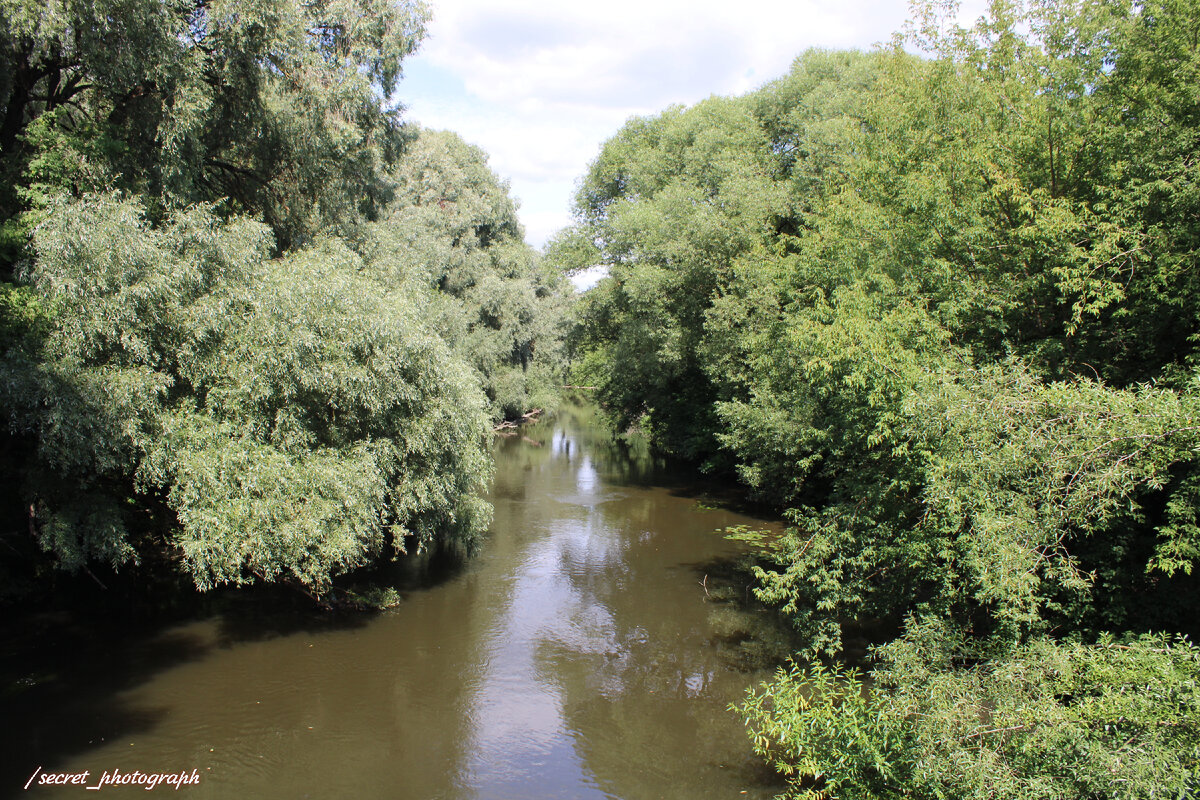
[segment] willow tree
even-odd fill
[[[13,349],[2,365],[13,429],[36,443],[24,476],[31,523],[40,541],[68,569],[97,559],[117,565],[136,560],[157,545],[144,513],[160,519],[157,529],[182,554],[185,567],[201,588],[260,579],[293,581],[319,595],[334,575],[389,555],[449,540],[471,543],[489,517],[478,494],[488,474],[483,399],[470,373],[436,334],[419,297],[404,296],[371,279],[362,258],[334,239],[272,260],[270,229],[242,218],[223,223],[203,209],[193,209],[151,229],[135,204],[100,198],[58,208],[37,230],[29,279],[52,313],[35,351]]]
[[[7,0],[0,4],[0,151],[3,155],[0,210],[10,257],[29,229],[20,218],[48,194],[114,188],[144,196],[152,217],[195,202],[225,199],[224,213],[245,213],[268,222],[281,249],[306,241],[323,225],[349,226],[361,212],[372,213],[388,196],[382,168],[398,158],[404,139],[398,108],[380,102],[391,95],[401,74],[401,61],[418,45],[428,13],[420,3],[269,0],[198,2],[38,2]]]
[[[390,97],[427,16],[417,3],[367,2],[34,3],[6,0],[0,5],[0,141],[5,188],[0,204],[5,239],[0,397],[7,425],[4,467],[19,498],[20,522],[6,529],[7,553],[25,553],[31,537],[62,567],[125,566],[147,560],[179,564],[200,588],[262,580],[291,582],[318,596],[336,575],[394,553],[476,539],[489,513],[478,493],[487,476],[485,397],[469,367],[441,335],[432,287],[382,278],[401,255],[367,247],[371,224],[390,200],[395,182],[389,174],[410,138]]]

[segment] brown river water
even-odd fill
[[[477,554],[455,569],[397,569],[402,603],[377,614],[260,609],[244,597],[218,613],[141,632],[102,629],[61,619],[30,640],[5,645],[37,649],[23,673],[8,675],[0,699],[0,797],[88,797],[107,773],[187,773],[190,785],[103,785],[100,796],[223,798],[431,798],[487,800],[554,798],[767,798],[782,788],[752,752],[741,719],[727,707],[768,674],[790,645],[775,615],[746,603],[748,578],[735,568],[743,549],[717,532],[734,524],[767,524],[719,506],[708,488],[616,448],[581,406],[497,441],[493,528]],[[81,784],[54,787],[39,784],[42,775],[85,774]]]

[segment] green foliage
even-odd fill
[[[746,399],[717,404],[717,413],[726,427],[719,439],[738,456],[740,477],[750,486],[776,502],[792,504],[804,498],[807,483],[817,477],[827,492],[830,481],[849,480],[843,498],[861,494],[857,482],[869,474],[887,473],[898,464],[888,445],[897,445],[901,436],[897,429],[904,397],[925,378],[929,369],[945,361],[945,333],[930,316],[924,304],[903,295],[886,278],[837,288],[827,297],[818,290],[795,300],[768,325],[755,320],[738,332],[741,347],[755,358],[741,372],[750,394]]]
[[[75,570],[98,558],[117,567],[166,550],[200,586],[282,580],[322,595],[334,576],[388,555],[452,543],[469,547],[485,527],[490,510],[478,495],[490,469],[485,446],[489,420],[552,404],[560,381],[566,282],[525,244],[507,188],[487,167],[485,156],[453,135],[403,127],[394,94],[404,58],[417,47],[429,12],[421,2],[255,0],[226,2],[50,4],[0,0],[0,352],[0,399],[10,433],[3,448],[7,472],[21,476],[22,523],[61,566]]]
[[[36,204],[38,194],[49,190],[79,193],[114,186],[144,195],[153,212],[226,198],[229,212],[263,215],[284,248],[310,240],[321,226],[352,226],[360,213],[372,214],[388,197],[382,167],[397,160],[404,140],[397,110],[385,110],[379,101],[394,91],[403,59],[419,42],[428,12],[420,4],[408,2],[223,2],[181,3],[113,2],[70,4],[6,0],[0,8],[0,143],[6,187],[0,194],[0,219],[8,220]]]
[[[704,329],[706,309],[728,284],[737,258],[762,243],[769,230],[769,218],[782,200],[780,188],[770,179],[771,164],[760,132],[744,102],[712,98],[691,109],[671,109],[657,118],[633,120],[605,146],[577,195],[578,230],[561,237],[572,268],[582,267],[587,242],[599,243],[601,260],[609,269],[609,277],[587,295],[580,315],[583,332],[575,355],[591,364],[600,358],[610,366],[596,376],[603,401],[621,430],[637,423],[650,430],[660,448],[695,459],[709,458],[716,452],[711,405],[721,392],[704,370]]]
[[[906,731],[885,716],[886,707],[881,695],[871,695],[858,672],[816,663],[807,667],[792,662],[787,669],[779,668],[774,679],[749,691],[745,702],[731,709],[744,715],[752,733],[754,751],[788,779],[789,789],[782,797],[809,800],[843,797],[877,798],[908,795],[903,789],[911,780],[903,741]]]
[[[1130,578],[1099,566],[1106,553],[1127,569],[1187,573],[1194,562],[1195,403],[1186,368],[1193,344],[1175,333],[1166,352],[1150,330],[1190,330],[1195,318],[1178,267],[1191,251],[1190,239],[1166,236],[1141,195],[1142,167],[1175,158],[1194,118],[1168,67],[1188,73],[1194,53],[1161,20],[1184,21],[1183,7],[1046,4],[997,4],[974,30],[946,25],[936,5],[917,5],[911,39],[938,58],[922,61],[893,46],[868,55],[806,52],[787,76],[743,99],[710,101],[631,123],[607,144],[578,193],[578,239],[595,243],[612,276],[584,300],[578,359],[620,428],[639,422],[659,447],[729,465],[757,495],[790,509],[798,527],[775,544],[760,592],[798,618],[818,649],[837,650],[841,623],[927,610],[1019,636],[1038,630],[1046,615],[1081,626],[1095,581],[1103,594]],[[1141,129],[1143,118],[1127,109],[1134,74],[1165,86],[1157,119],[1182,137],[1150,147],[1136,171],[1111,160],[1129,150],[1097,148],[1095,140]],[[1113,325],[1130,334],[1115,342]]]
[[[767,548],[774,567],[758,568],[760,598],[782,606],[810,635],[813,648],[837,652],[842,622],[880,617],[898,618],[915,610],[958,619],[981,633],[1017,637],[1040,630],[1047,619],[1077,627],[1088,621],[1088,599],[1096,582],[1119,580],[1115,575],[1095,575],[1096,561],[1110,558],[1136,534],[1157,543],[1157,555],[1134,568],[1167,572],[1191,567],[1177,556],[1194,551],[1196,539],[1190,516],[1191,483],[1175,477],[1194,474],[1197,448],[1197,398],[1160,389],[1117,391],[1089,382],[1044,384],[1022,369],[999,367],[954,371],[932,376],[906,395],[877,443],[879,464],[864,460],[834,481],[823,505],[803,507],[792,513],[798,524]],[[1168,512],[1148,517],[1146,510],[1166,501]],[[1134,618],[1108,620],[1131,626]]]
[[[1011,651],[989,653],[938,624],[923,624],[883,649],[881,663],[868,682],[852,670],[794,666],[752,691],[738,710],[746,715],[756,750],[789,778],[788,798],[1095,798],[1187,797],[1200,785],[1200,651],[1185,640],[1162,636],[1145,636],[1120,642],[1104,636],[1094,645],[1037,638]]]
[[[47,333],[50,322],[47,308],[34,291],[24,286],[0,282],[0,351],[6,351],[12,346],[24,340],[29,340],[29,346],[36,347],[36,342]]]
[[[380,247],[394,252],[391,280],[414,280],[436,291],[440,309],[439,330],[458,354],[474,367],[490,402],[493,419],[516,418],[533,407],[547,408],[556,403],[564,365],[563,344],[570,290],[562,269],[541,257],[527,245],[506,185],[487,166],[486,155],[451,132],[422,130],[392,175],[396,193],[387,217],[375,228]]]
[[[102,198],[57,207],[37,232],[30,282],[59,311],[40,363],[23,350],[10,351],[2,366],[15,428],[34,435],[38,445],[28,491],[46,509],[39,514],[41,542],[70,567],[96,556],[119,562],[136,557],[125,516],[154,497],[173,511],[180,526],[173,539],[200,588],[252,580],[295,580],[317,594],[328,588],[330,577],[394,550],[422,549],[444,538],[469,543],[487,523],[487,509],[477,493],[488,473],[483,405],[471,376],[434,332],[416,303],[370,278],[370,264],[335,240],[276,260],[268,258],[271,236],[264,226],[244,220],[221,223],[200,207],[151,230],[135,205]],[[85,514],[64,500],[73,484],[112,499]]]

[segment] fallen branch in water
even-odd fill
[[[543,413],[543,409],[535,408],[521,416],[519,421],[508,420],[504,420],[493,426],[493,432],[500,433],[500,432],[513,430],[526,423],[535,420]]]

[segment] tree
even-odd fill
[[[477,371],[495,419],[516,419],[532,408],[546,408],[554,403],[563,380],[563,342],[571,290],[562,270],[539,256],[526,242],[507,185],[488,167],[486,155],[451,132],[421,130],[392,174],[396,195],[385,216],[374,229],[379,251],[386,252],[393,282],[414,281],[433,291],[439,303],[438,329],[456,352]]]
[[[423,134],[404,127],[393,95],[404,59],[422,36],[428,11],[419,2],[252,2],[49,4],[0,0],[0,142],[3,305],[7,312],[0,330],[5,472],[20,478],[21,536],[28,530],[63,568],[176,559],[200,588],[259,580],[288,582],[318,596],[342,573],[395,553],[444,546],[471,546],[487,523],[488,510],[478,493],[487,476],[488,398],[500,414],[520,414],[528,402],[546,397],[557,348],[561,277],[542,268],[523,240],[507,190],[487,169],[482,154],[449,135]],[[418,182],[428,173],[440,192],[461,199],[455,220],[429,214]]]
[[[658,448],[699,461],[714,456],[712,405],[721,392],[704,370],[704,328],[707,311],[729,283],[736,259],[762,243],[782,197],[771,177],[771,164],[760,132],[744,102],[711,97],[691,110],[672,108],[655,118],[633,120],[605,146],[577,194],[578,239],[590,240],[598,245],[598,261],[609,268],[609,277],[589,294],[583,317],[585,362],[605,364],[588,381],[600,382],[600,397],[621,430],[635,424],[648,428]]]
[[[291,581],[318,595],[328,588],[331,577],[387,554],[449,541],[469,545],[487,523],[488,510],[477,494],[488,473],[486,418],[476,384],[421,315],[420,304],[375,282],[362,258],[333,240],[279,259],[270,259],[270,231],[246,219],[223,223],[199,207],[151,229],[136,204],[98,198],[59,207],[37,231],[30,281],[54,311],[54,324],[36,353],[12,350],[4,361],[5,406],[13,410],[15,427],[38,443],[26,484],[40,541],[69,568],[98,557],[116,565],[135,560],[148,544],[139,513],[167,515],[163,523],[199,588],[258,579]]]
[[[741,99],[715,100],[630,123],[603,148],[578,194],[576,242],[590,242],[613,275],[585,299],[579,335],[582,365],[620,428],[640,421],[661,449],[703,457],[712,468],[729,467],[756,495],[781,507],[793,526],[781,534],[735,533],[759,544],[758,597],[779,606],[808,636],[807,654],[838,655],[848,625],[908,631],[881,649],[876,692],[858,699],[858,682],[840,690],[841,674],[815,681],[822,702],[809,704],[803,670],[786,673],[744,705],[764,753],[814,796],[1139,796],[1162,781],[1181,796],[1196,789],[1195,729],[1172,716],[1197,675],[1191,647],[1135,634],[1195,628],[1197,421],[1194,288],[1196,8],[1177,2],[1020,3],[996,1],[971,29],[950,24],[947,3],[915,3],[909,34],[870,54],[805,52],[788,75]],[[1131,730],[1119,719],[1080,716],[1073,696],[1103,707],[1158,667],[1169,672]],[[1060,781],[1050,741],[1080,758],[1080,781]],[[1060,673],[1003,686],[1004,675],[1031,675],[1042,656],[1061,665]],[[1127,786],[1104,777],[1118,762],[1135,765]],[[934,624],[949,624],[953,635],[926,636]],[[1107,695],[1101,674],[1126,688]]]
[[[259,216],[272,227],[281,250],[307,242],[324,226],[351,227],[359,214],[374,215],[389,193],[382,168],[398,159],[405,139],[397,110],[380,103],[394,91],[404,57],[417,47],[428,12],[417,2],[179,2],[163,4],[141,2],[51,3],[5,0],[0,7],[0,137],[4,188],[0,205],[10,265],[37,216],[27,218],[48,193],[115,188],[145,196],[152,219],[197,202],[226,200],[223,213]]]

